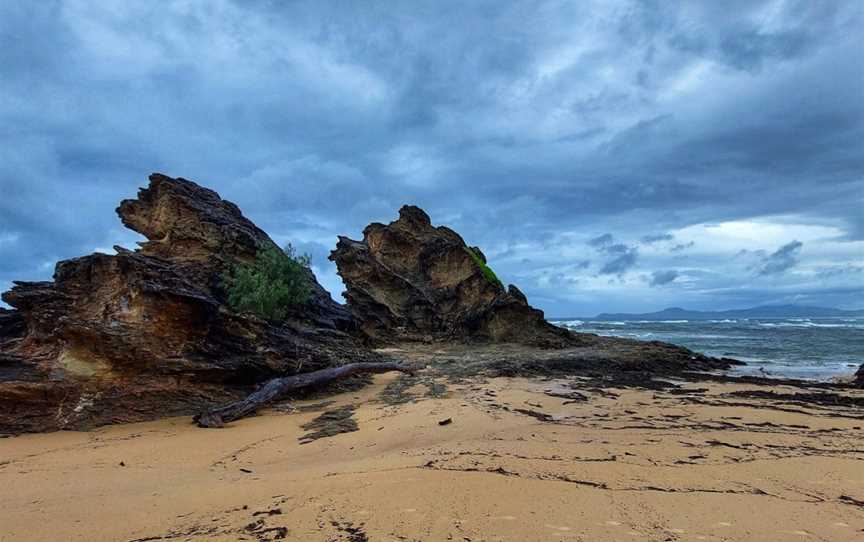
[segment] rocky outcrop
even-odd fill
[[[854,382],[858,387],[864,388],[864,364],[861,365],[855,374],[854,378]]]
[[[377,340],[444,340],[510,342],[547,346],[561,346],[577,341],[578,337],[547,323],[542,312],[530,306],[524,294],[511,284],[507,291],[485,266],[485,255],[477,248],[468,246],[456,232],[444,226],[433,226],[428,215],[417,206],[403,206],[399,213],[399,219],[387,225],[372,223],[364,229],[362,242],[340,236],[336,249],[329,255],[346,285],[345,298],[363,333]]]
[[[350,361],[371,361],[380,359],[348,333],[353,323],[346,309],[333,301],[309,271],[313,292],[309,303],[295,308],[286,322],[276,323],[233,311],[226,306],[222,280],[229,265],[253,259],[259,249],[275,243],[230,203],[217,194],[190,181],[154,174],[136,199],[123,201],[117,211],[124,224],[148,238],[137,251],[116,247],[116,255],[96,254],[59,262],[51,282],[17,282],[1,298],[16,310],[0,310],[0,433],[89,427],[112,422],[141,420],[170,415],[188,414],[244,396],[254,383],[270,377],[310,371]]]
[[[370,224],[360,242],[341,237],[331,256],[346,284],[350,311],[333,301],[308,270],[312,294],[307,303],[291,308],[285,321],[275,322],[232,310],[227,304],[223,281],[233,264],[252,261],[260,251],[276,245],[233,204],[191,181],[154,174],[135,199],[123,201],[116,211],[125,225],[147,238],[136,251],[117,246],[113,255],[97,253],[57,263],[52,281],[18,282],[1,296],[14,310],[0,309],[0,434],[67,429],[85,429],[109,423],[147,420],[166,416],[225,411],[213,407],[240,402],[262,382],[320,382],[315,376],[333,372],[320,370],[351,362],[377,362],[354,373],[393,365],[365,346],[368,342],[421,341],[520,343],[533,346],[571,348],[550,362],[564,371],[598,367],[624,371],[667,372],[693,368],[719,368],[730,364],[663,343],[640,343],[572,333],[549,324],[513,284],[505,289],[486,265],[481,249],[467,246],[459,235],[446,227],[433,227],[428,216],[417,207],[402,207],[399,219],[388,225]]]

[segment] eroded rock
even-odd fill
[[[259,249],[275,243],[241,213],[235,204],[222,200],[219,195],[190,181],[154,174],[137,199],[123,201],[117,210],[123,223],[148,238],[137,251],[117,247],[117,255],[94,254],[57,263],[53,282],[17,282],[1,298],[17,310],[0,312],[0,433],[93,427],[100,424],[191,413],[244,396],[252,384],[272,376],[305,372],[350,361],[368,361],[380,359],[346,332],[353,325],[350,316],[317,282],[309,271],[314,293],[308,303],[295,309],[285,323],[274,323],[246,314],[237,314],[225,305],[223,277],[230,264],[252,260]]]
[[[15,310],[0,309],[0,434],[65,429],[86,429],[100,425],[196,413],[243,398],[259,383],[269,378],[308,372],[349,362],[381,361],[383,357],[364,346],[369,340],[473,343],[483,351],[454,363],[450,372],[487,375],[571,373],[585,370],[652,373],[728,367],[729,363],[663,343],[644,343],[572,333],[549,324],[513,284],[506,290],[484,266],[486,258],[478,247],[468,247],[456,231],[432,225],[428,216],[417,207],[402,207],[399,219],[389,225],[370,224],[361,242],[342,237],[331,255],[346,283],[350,312],[333,300],[308,271],[313,293],[308,303],[293,308],[285,322],[273,322],[229,309],[223,284],[229,266],[255,258],[258,250],[276,245],[233,204],[191,181],[154,174],[136,199],[122,202],[117,211],[124,224],[148,238],[136,251],[115,246],[116,255],[96,254],[58,262],[52,281],[18,282],[1,298]],[[567,347],[563,350],[536,349],[532,346]],[[433,356],[440,357],[444,345],[437,344]]]
[[[417,206],[405,206],[400,209],[399,219],[387,225],[372,223],[364,229],[362,242],[340,236],[336,249],[330,255],[346,285],[347,305],[365,334],[377,340],[441,340],[511,342],[548,346],[562,346],[579,338],[546,322],[542,311],[529,306],[525,296],[512,284],[508,290],[487,274],[477,260],[486,261],[483,253],[477,247],[469,247],[455,231],[443,226],[434,227],[428,215]]]

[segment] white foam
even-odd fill
[[[585,322],[578,320],[559,320],[557,321],[551,321],[552,324],[561,327],[569,328],[573,328],[582,326]]]
[[[759,322],[758,325],[763,327],[796,328],[836,328],[859,329],[864,329],[864,325],[833,324],[823,323],[817,323],[807,320],[799,320],[798,321],[780,322]]]

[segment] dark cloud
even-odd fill
[[[669,249],[672,252],[678,252],[683,251],[694,246],[696,242],[692,241],[689,241],[691,242],[676,244]]]
[[[740,0],[678,4],[624,0],[618,3],[439,2],[351,3],[232,1],[97,4],[72,0],[41,2],[6,0],[0,8],[0,289],[12,280],[50,278],[55,261],[140,239],[121,226],[113,211],[120,199],[132,196],[152,170],[189,178],[217,189],[280,242],[306,248],[328,289],[342,289],[326,254],[339,234],[357,237],[368,222],[394,220],[400,205],[414,202],[485,250],[502,279],[524,285],[527,295],[549,311],[573,314],[703,303],[749,303],[742,283],[761,280],[753,273],[798,261],[795,273],[768,272],[779,288],[811,288],[806,278],[819,276],[827,304],[850,278],[848,274],[819,275],[816,267],[842,267],[860,259],[864,229],[860,205],[864,174],[864,79],[860,75],[864,8],[860,2]],[[650,273],[680,266],[671,255],[634,247],[656,243],[675,253],[687,249],[688,282],[675,289],[652,290],[632,269]],[[681,230],[706,224],[771,222],[815,231],[811,236],[733,229],[728,239],[682,235]],[[788,243],[794,238],[807,243],[809,251],[766,261],[752,251]],[[615,275],[615,288],[591,293],[593,276]],[[554,287],[539,279],[545,273],[568,278]],[[739,288],[740,298],[721,294],[728,288]],[[735,259],[734,251],[743,246],[752,253]],[[750,301],[769,297],[760,290]]]
[[[605,263],[601,268],[599,272],[602,275],[621,275],[635,266],[637,261],[638,251],[634,248],[633,248]]]
[[[574,277],[565,273],[557,272],[552,272],[544,271],[542,275],[547,285],[552,287],[571,286],[575,286],[580,282],[575,278]]]
[[[609,254],[624,254],[632,249],[625,244],[616,241],[616,240],[611,234],[607,233],[588,240],[587,244],[595,248],[597,251]]]
[[[735,258],[749,258],[754,257],[762,259],[766,257],[767,252],[762,249],[755,250],[745,249],[741,249],[735,253]]]
[[[650,285],[653,287],[662,286],[670,283],[674,281],[680,274],[675,270],[659,270],[661,271],[656,271],[651,274]]]
[[[764,258],[762,266],[759,272],[762,275],[770,275],[782,273],[795,266],[798,262],[798,255],[803,245],[800,241],[795,240],[784,245],[768,256]]]
[[[614,237],[610,233],[606,233],[601,235],[594,238],[588,240],[587,244],[599,250],[604,250],[615,243]]]
[[[670,241],[674,240],[674,235],[667,233],[662,234],[655,234],[643,236],[640,240],[643,244],[652,244],[663,241]]]
[[[636,247],[632,247],[617,241],[612,234],[607,233],[587,240],[587,244],[593,247],[597,252],[606,254],[611,257],[601,267],[599,271],[599,275],[622,275],[636,265],[638,255],[638,251]]]
[[[627,253],[631,248],[622,243],[616,243],[605,247],[602,251],[612,254],[622,254]]]
[[[822,267],[817,270],[817,276],[822,279],[831,279],[839,277],[859,278],[860,276],[864,275],[864,266],[851,264],[845,264],[847,265],[835,266],[830,266]]]

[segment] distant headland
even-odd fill
[[[864,309],[858,310],[848,310],[832,308],[788,304],[786,305],[770,305],[739,309],[719,311],[697,311],[677,307],[667,308],[659,311],[646,313],[602,313],[590,319],[601,320],[692,320],[736,319],[751,318],[817,318],[840,317],[859,317],[864,316]]]

